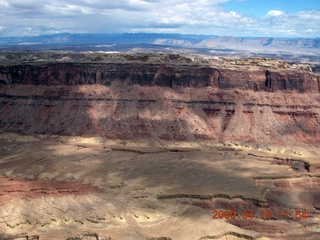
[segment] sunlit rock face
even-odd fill
[[[49,60],[43,63],[44,59],[22,62],[16,59],[0,67],[0,80],[2,84],[0,90],[1,103],[0,130],[32,134],[53,134],[87,136],[101,136],[113,139],[153,138],[157,139],[193,141],[197,139],[225,140],[223,139],[273,142],[280,140],[310,142],[319,141],[319,78],[307,64],[291,64],[273,59],[234,59],[230,58],[222,60],[183,57],[178,55],[157,55],[91,54],[74,56],[66,61],[48,56]]]
[[[244,59],[203,57],[157,54],[55,53],[16,53],[0,55],[0,239],[95,239],[170,240],[191,239],[319,239],[320,193],[319,171],[320,165],[319,76],[314,65],[291,63],[274,59],[250,58]]]
[[[137,84],[141,86],[154,86],[167,87],[175,89],[179,88],[188,87],[198,88],[205,87],[216,87],[222,89],[239,89],[261,91],[282,91],[315,92],[319,92],[318,76],[314,75],[310,66],[301,64],[291,64],[273,59],[226,59],[221,62],[213,62],[209,60],[200,61],[196,59],[191,60],[178,55],[158,56],[158,61],[155,61],[155,56],[149,61],[150,56],[136,56],[135,57],[125,56],[112,62],[102,62],[103,58],[101,56],[98,62],[93,61],[87,62],[51,62],[44,64],[38,62],[26,63],[19,63],[15,62],[10,65],[0,66],[0,80],[2,84],[20,84],[31,85],[64,86],[92,85],[97,84],[107,86],[121,85],[122,86],[128,86]]]

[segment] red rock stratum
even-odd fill
[[[0,66],[0,112],[0,130],[28,134],[51,134],[79,136],[101,136],[110,139],[131,139],[144,138],[193,141],[197,139],[253,141],[258,142],[298,141],[308,143],[318,142],[320,137],[319,112],[319,76],[313,73],[310,66],[306,64],[291,64],[273,59],[226,59],[222,60],[212,59],[189,58],[176,55],[149,55],[103,54],[75,55],[71,61],[60,55],[45,61],[36,55],[22,62],[14,59]]]
[[[319,239],[320,225],[320,184],[319,177],[320,109],[319,76],[315,66],[261,58],[236,59],[232,58],[224,59],[205,57],[157,54],[130,54],[43,52],[3,52],[0,56],[0,239],[119,240],[160,240],[253,239],[257,240],[276,239]]]

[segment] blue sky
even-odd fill
[[[288,13],[292,14],[297,13],[301,11],[311,11],[316,9],[320,10],[320,0],[249,0],[245,1],[229,1],[221,5],[224,9],[228,11],[235,11],[240,13],[257,17],[262,17],[267,14],[271,10],[279,10]]]
[[[0,0],[0,36],[19,36],[64,33],[113,33],[136,32],[171,33],[216,35],[229,36],[252,36],[275,37],[320,37],[320,0],[169,0],[66,0]]]

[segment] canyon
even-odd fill
[[[173,239],[318,239],[320,231],[319,217],[320,209],[319,153],[320,131],[320,84],[319,65],[266,58],[227,58],[182,54],[161,54],[51,51],[2,51],[0,58],[0,239]],[[238,214],[234,219],[229,216],[214,218],[214,211]]]

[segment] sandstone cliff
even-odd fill
[[[290,65],[286,62],[273,59],[225,59],[223,63],[217,64],[207,61],[198,64],[195,62],[181,61],[180,55],[170,55],[168,56],[160,56],[158,62],[148,61],[148,56],[142,56],[134,58],[126,55],[126,62],[122,60],[118,62],[101,62],[102,58],[97,59],[101,61],[80,62],[76,63],[72,62],[57,63],[57,62],[43,64],[39,63],[33,63],[13,64],[5,66],[0,66],[0,84],[25,84],[54,86],[63,85],[72,86],[88,84],[99,84],[107,86],[114,85],[131,85],[138,84],[142,86],[157,86],[174,88],[185,87],[217,87],[223,89],[242,89],[260,91],[295,90],[302,92],[319,92],[319,77],[312,73],[311,67],[307,65]],[[137,60],[130,62],[128,60]]]
[[[190,56],[164,55],[85,53],[16,53],[0,56],[0,239],[80,239],[118,240],[173,239],[319,239],[320,217],[319,143],[320,139],[319,94],[317,66],[289,63],[272,59],[225,59]]]
[[[44,63],[40,61],[11,62],[0,65],[0,96],[1,106],[0,127],[2,131],[11,131],[31,134],[40,133],[87,136],[101,136],[109,138],[123,138],[128,139],[143,138],[193,141],[197,139],[256,141],[260,142],[297,141],[318,143],[320,136],[319,107],[319,76],[313,73],[309,65],[291,64],[273,59],[210,59],[188,58],[177,55],[154,55],[88,54],[84,59],[73,61],[56,60]]]

